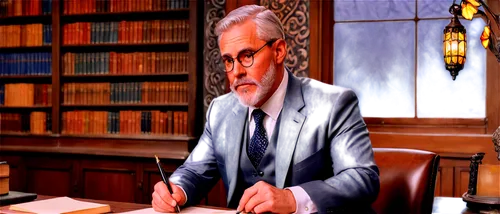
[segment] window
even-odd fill
[[[486,50],[481,46],[479,38],[485,24],[480,18],[472,21],[460,20],[467,30],[467,60],[465,66],[454,82],[449,73],[444,67],[442,51],[443,29],[450,22],[451,14],[447,11],[453,1],[449,0],[377,0],[339,0],[334,2],[334,24],[333,28],[334,38],[334,84],[353,89],[359,97],[361,113],[365,117],[388,118],[486,118]]]

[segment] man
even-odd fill
[[[378,169],[373,160],[373,153],[366,126],[359,111],[357,97],[351,90],[321,83],[312,79],[296,77],[285,69],[284,62],[287,53],[283,27],[279,20],[272,12],[261,6],[250,5],[238,8],[230,13],[216,25],[216,34],[219,38],[219,46],[232,92],[214,99],[208,110],[204,132],[197,145],[184,164],[175,171],[170,178],[173,194],[169,193],[167,187],[162,182],[156,183],[152,203],[156,211],[173,212],[175,205],[187,206],[197,204],[221,177],[227,190],[228,206],[239,211],[261,213],[266,212],[279,213],[332,212],[341,211],[355,213],[371,211],[370,205],[376,198],[379,190]]]

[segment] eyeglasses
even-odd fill
[[[222,58],[225,68],[225,72],[228,73],[234,70],[234,59],[238,59],[237,60],[243,67],[247,68],[252,66],[254,62],[254,55],[264,48],[266,46],[271,45],[276,41],[279,39],[272,39],[264,44],[263,46],[255,51],[247,50],[243,50],[239,53],[238,54],[236,58],[234,58],[227,56],[223,56]]]

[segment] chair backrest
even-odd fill
[[[427,151],[408,149],[386,148],[374,148],[374,159],[380,171],[380,191],[377,200],[372,204],[372,208],[379,214],[392,213],[431,213],[433,204],[436,179],[440,158],[437,154]]]

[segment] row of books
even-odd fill
[[[52,72],[52,53],[10,53],[4,54],[0,53],[0,76],[7,75],[50,75]]]
[[[41,134],[51,132],[51,115],[50,113],[42,112],[31,112],[30,119],[30,132],[33,134]]]
[[[175,43],[188,42],[189,38],[189,25],[188,20],[152,20],[148,21],[132,21],[110,22],[79,22],[63,25],[63,45],[70,45],[99,44],[105,43],[136,44],[159,43]]]
[[[83,14],[94,13],[117,12],[124,12],[147,11],[162,11],[166,10],[188,8],[189,6],[189,0],[122,0],[65,0],[63,4],[64,8],[63,13],[66,14]]]
[[[32,112],[30,113],[0,113],[0,132],[29,132],[33,134],[40,134],[51,133],[52,128],[52,124],[51,113],[41,112]]]
[[[0,0],[0,17],[23,16],[46,15],[51,14],[52,8],[52,0]]]
[[[52,84],[42,84],[20,83],[14,83],[12,84],[0,84],[0,105],[11,106],[50,106],[52,101]]]
[[[42,24],[28,24],[24,25],[0,25],[0,43],[0,47],[29,47],[38,46],[51,45],[52,41],[52,25],[50,24],[46,25]]]
[[[80,74],[84,75],[93,74],[140,74],[163,73],[187,73],[188,67],[188,52],[139,52],[127,53],[105,52],[100,52],[98,53],[65,53],[63,56],[63,74],[67,75]]]
[[[95,111],[69,111],[67,112],[63,112],[62,119],[62,134],[124,134],[135,135],[139,134],[154,135],[187,135],[187,127],[188,116],[187,112],[181,111],[168,111],[164,112],[158,111],[121,111],[117,112]]]
[[[152,104],[186,103],[188,102],[188,82],[129,82],[127,83],[67,83],[63,85],[63,103],[66,104],[98,105],[109,104],[129,104],[133,103]]]

